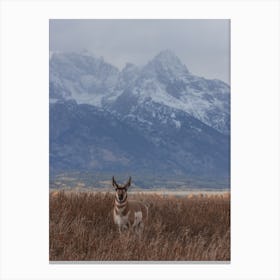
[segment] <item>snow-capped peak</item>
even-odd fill
[[[162,51],[155,56],[153,60],[163,64],[179,64],[183,65],[182,64],[180,60],[175,54],[174,52],[168,49]]]
[[[163,66],[171,68],[175,68],[180,69],[184,71],[188,72],[188,70],[187,68],[175,54],[175,53],[170,50],[167,49],[162,51],[157,55],[156,55],[152,61],[153,63],[157,63],[162,65]]]
[[[188,75],[189,75],[189,72],[187,68],[174,53],[170,50],[166,50],[162,51],[157,55],[148,63],[144,69],[144,73],[145,72],[149,75],[155,75],[159,77],[159,75],[162,79],[166,79],[171,80],[179,78],[183,78]]]

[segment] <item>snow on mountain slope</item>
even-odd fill
[[[119,74],[119,70],[115,67],[105,62],[103,58],[98,58],[86,52],[81,53],[52,53],[50,60],[50,97],[60,99],[73,99],[82,104],[91,104],[101,106],[103,98],[113,93],[117,83]]]
[[[218,80],[210,80],[193,75],[181,61],[170,51],[163,51],[144,66],[140,67],[129,63],[120,71],[103,60],[87,52],[77,53],[51,53],[50,59],[50,172],[77,171],[92,171],[116,173],[123,172],[148,174],[152,176],[171,175],[224,178],[229,179],[230,156],[229,152],[230,146],[230,89],[228,85]]]
[[[134,74],[134,81],[124,85],[123,94],[117,97],[124,104],[126,104],[125,98],[130,101],[130,111],[125,113],[132,114],[135,108],[141,104],[150,101],[159,105],[161,104],[179,110],[183,111],[189,114],[210,126],[225,134],[229,134],[230,126],[229,120],[230,108],[230,89],[228,85],[218,80],[210,80],[192,75],[188,70],[172,52],[168,51],[163,51],[145,66],[141,70],[137,69],[137,79]],[[116,108],[114,102],[111,108]],[[121,106],[116,106],[121,110]]]
[[[230,134],[230,87],[222,81],[216,80],[210,80],[200,77],[191,74],[187,68],[172,51],[166,50],[161,52],[156,56],[142,68],[136,66],[128,63],[122,71],[107,63],[102,58],[98,58],[88,53],[52,53],[50,60],[50,98],[55,99],[74,99],[79,104],[89,104],[101,107],[105,107],[120,114],[135,114],[135,108],[152,101],[153,106],[166,106],[187,113],[210,126],[225,134]],[[143,118],[140,111],[137,118]]]

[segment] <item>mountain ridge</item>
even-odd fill
[[[55,99],[74,99],[80,104],[89,104],[101,107],[113,107],[113,103],[123,94],[132,94],[137,97],[139,102],[150,99],[158,103],[170,106],[188,113],[225,134],[229,134],[229,111],[230,89],[227,84],[217,79],[211,80],[192,75],[189,71],[171,51],[167,50],[160,53],[145,65],[141,68],[129,63],[121,71],[117,68],[108,63],[102,58],[98,58],[87,55],[89,54],[65,53],[52,54],[50,61],[50,98]],[[163,59],[166,54],[169,54],[166,60]]]
[[[166,174],[182,176],[213,176],[225,178],[229,178],[230,154],[230,87],[222,81],[216,80],[210,80],[193,75],[174,53],[169,50],[164,50],[142,67],[129,63],[121,70],[108,63],[102,58],[96,57],[89,53],[54,53],[50,56],[50,172],[70,170],[108,172],[126,172],[135,173],[140,172],[155,174]]]

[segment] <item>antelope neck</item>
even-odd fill
[[[120,200],[119,202],[116,196],[115,198],[115,203],[116,207],[120,208],[124,207],[127,203],[127,195],[124,200],[120,202]]]

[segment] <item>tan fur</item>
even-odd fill
[[[148,207],[144,203],[137,201],[133,200],[129,200],[127,196],[127,190],[130,185],[131,177],[126,185],[122,186],[117,184],[113,176],[112,180],[112,184],[116,191],[113,213],[114,222],[118,227],[120,232],[127,229],[133,229],[136,233],[140,233],[144,230],[144,225],[147,221],[148,215]]]
[[[148,210],[147,205],[146,207],[143,203],[133,200],[128,202],[128,207],[127,207],[130,212],[129,219],[131,224],[133,224],[134,223],[135,215],[136,212],[141,212],[142,214],[142,222],[145,223],[147,219],[148,214]]]

